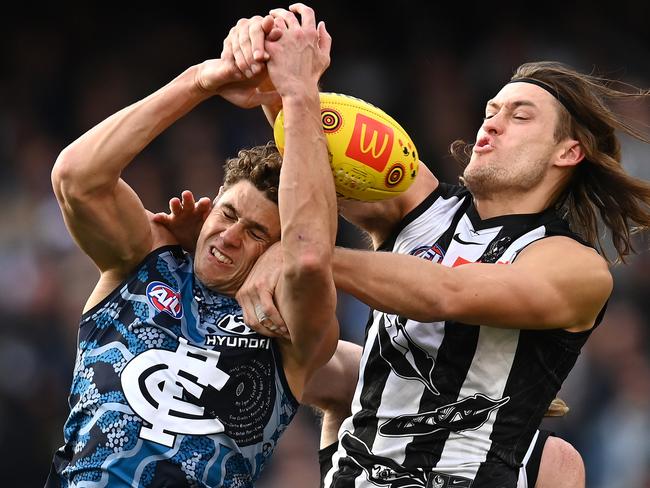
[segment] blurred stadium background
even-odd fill
[[[80,310],[97,277],[96,270],[68,237],[50,186],[50,169],[60,150],[79,135],[115,111],[157,89],[188,66],[219,54],[222,40],[237,19],[284,5],[263,1],[241,0],[236,2],[182,3],[173,7],[135,2],[131,6],[109,3],[18,5],[15,13],[2,12],[0,57],[0,450],[2,486],[42,487],[54,452],[62,440]],[[424,160],[442,180],[455,181],[460,169],[448,155],[448,145],[456,138],[472,140],[481,121],[484,104],[522,62],[545,59],[562,61],[589,72],[595,69],[613,78],[650,88],[650,3],[632,0],[603,4],[581,0],[565,5],[544,2],[507,4],[457,2],[444,8],[435,3],[394,2],[388,10],[379,2],[311,2],[333,36],[332,65],[323,80],[322,89],[357,96],[385,109],[410,132]],[[572,409],[566,418],[549,420],[545,425],[572,442],[585,457],[589,487],[650,487],[650,253],[646,252],[615,268],[615,292],[604,324],[593,335],[561,393]],[[242,111],[216,99],[204,103],[151,145],[124,175],[152,211],[166,210],[168,198],[188,187],[199,195],[215,195],[224,159],[235,154],[238,148],[266,142],[273,134],[258,110]],[[259,487],[316,488],[318,428],[314,414],[304,409],[285,436]],[[368,309],[346,296],[341,296],[339,309],[343,339],[361,342]],[[625,139],[624,160],[630,172],[650,180],[650,146]],[[621,109],[650,128],[650,104],[628,104]],[[350,226],[342,223],[339,245],[363,246],[361,238]],[[647,236],[639,237],[639,248],[649,248]]]

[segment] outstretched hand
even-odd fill
[[[236,66],[241,76],[256,82],[259,90],[263,93],[275,93],[274,85],[280,88],[280,95],[290,94],[292,90],[311,80],[315,86],[330,62],[331,37],[327,31],[323,22],[316,24],[314,10],[301,3],[296,3],[286,9],[274,9],[266,17],[256,16],[246,19],[240,19],[230,31],[224,42],[221,58]],[[263,105],[273,106],[278,104],[264,101]]]
[[[189,252],[194,252],[199,234],[203,224],[212,209],[212,202],[208,197],[203,197],[196,201],[192,192],[188,190],[182,192],[181,198],[173,197],[169,202],[170,214],[162,212],[153,215],[153,221],[164,226],[171,232],[182,247]]]
[[[281,32],[275,25],[274,18],[270,15],[263,17],[258,15],[250,18],[241,18],[230,31],[223,44],[221,58],[225,59],[231,57],[240,72],[249,79],[266,72],[266,63],[270,56],[265,50],[264,46],[265,40],[273,42],[280,38]]]
[[[274,9],[270,12],[274,19],[275,28],[279,31],[279,37],[275,40],[267,38],[264,45],[269,57],[267,64],[269,75],[278,92],[282,97],[294,94],[312,86],[317,87],[321,76],[330,64],[330,54],[332,39],[321,20],[316,26],[315,13],[311,8],[301,3],[290,5],[289,10],[281,9]]]

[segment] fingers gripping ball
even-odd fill
[[[341,94],[329,93],[320,93],[322,123],[328,146],[328,151],[337,193],[344,197],[364,201],[374,201],[387,199],[401,194],[411,185],[417,175],[419,161],[417,151],[410,137],[396,121],[380,109],[362,100]],[[282,155],[284,148],[283,111],[276,118],[274,125],[274,136],[276,144]]]

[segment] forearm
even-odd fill
[[[58,158],[54,171],[64,175],[66,183],[72,183],[78,191],[89,192],[111,188],[115,186],[123,170],[139,152],[143,150],[160,133],[210,95],[196,86],[195,81],[196,67],[191,67],[168,84],[147,97],[117,112],[87,132],[67,147]]]
[[[445,287],[453,291],[454,286],[450,276],[450,269],[415,257],[386,252],[363,251],[347,249],[337,247],[334,252],[332,269],[336,287],[354,296],[374,309],[389,313],[399,314],[415,320],[429,322],[443,318],[445,311]]]
[[[334,185],[326,149],[326,143],[320,119],[320,101],[315,86],[312,91],[283,99],[285,138],[286,142],[279,188],[279,206],[282,229],[283,283],[287,292],[284,302],[292,304],[285,317],[295,348],[295,358],[301,364],[315,364],[314,359],[321,356],[324,343],[332,343],[323,334],[336,338],[334,332],[337,327],[323,326],[333,321],[336,299],[330,266],[336,233],[336,205]]]
[[[279,112],[280,112],[282,108],[281,104],[279,105],[263,105],[262,108],[264,114],[271,127],[273,127],[277,116]]]
[[[284,128],[286,141],[280,183],[279,207],[282,224],[282,239],[286,267],[297,265],[303,256],[317,254],[316,259],[322,258],[329,259],[335,241],[337,220],[335,190],[327,153],[326,142],[320,119],[320,102],[315,85],[312,90],[306,89],[302,92],[284,99]]]

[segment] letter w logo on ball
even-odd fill
[[[392,152],[394,133],[392,128],[374,119],[361,114],[357,114],[352,136],[349,144],[346,150],[346,156],[358,161],[372,168],[381,173],[384,170]]]

